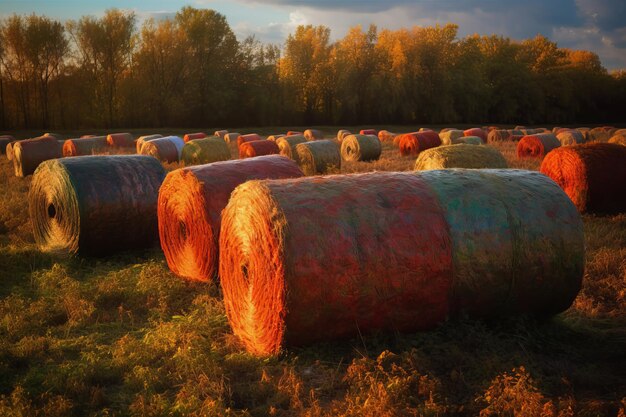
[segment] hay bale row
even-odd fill
[[[414,169],[417,171],[453,168],[461,168],[480,169],[485,168],[502,169],[509,168],[506,160],[500,151],[494,148],[485,146],[478,146],[467,144],[459,144],[457,145],[446,145],[428,149],[420,153],[416,161]]]
[[[312,175],[325,174],[332,170],[341,168],[341,157],[338,145],[331,140],[317,140],[296,145],[296,151],[300,166],[305,175]]]
[[[417,156],[421,151],[441,145],[441,140],[438,134],[433,131],[424,131],[422,132],[405,134],[401,136],[399,144],[401,156]]]
[[[543,158],[548,152],[561,146],[561,144],[554,134],[550,133],[542,133],[544,134],[527,135],[521,138],[517,145],[517,149],[516,150],[518,158]]]
[[[168,163],[172,163],[180,161],[185,143],[183,139],[177,136],[170,136],[162,138],[156,138],[144,143],[139,154],[152,156],[162,162]]]
[[[39,166],[33,177],[29,193],[29,210],[36,242],[42,251],[66,254],[102,255],[127,249],[142,248],[155,244],[158,238],[156,207],[159,188],[165,176],[165,170],[157,160],[149,156],[127,155],[110,156],[84,156],[46,161]]]
[[[215,277],[218,266],[218,242],[221,220],[221,214],[236,186],[253,179],[273,179],[301,177],[303,174],[294,161],[278,155],[272,155],[240,160],[219,162],[175,170],[168,174],[159,192],[158,205],[158,228],[162,248],[169,267],[175,274],[187,279],[199,281],[209,281]]]
[[[348,135],[341,143],[340,154],[344,161],[369,161],[378,160],[382,152],[381,141],[374,135],[360,135]]]
[[[540,167],[541,172],[554,180],[566,193],[580,212],[609,213],[626,212],[626,193],[623,188],[626,183],[626,147],[617,144],[601,143],[589,143],[591,144],[578,145],[558,148],[547,154]]]
[[[219,271],[227,317],[234,332],[249,352],[259,355],[277,354],[285,347],[351,337],[378,331],[412,332],[432,328],[451,316],[494,317],[510,314],[550,315],[568,309],[580,289],[584,263],[583,225],[580,216],[565,194],[548,178],[536,172],[505,170],[440,170],[418,173],[374,173],[279,180],[249,181],[235,188],[221,218]]]
[[[187,166],[205,164],[220,161],[230,160],[231,156],[230,150],[227,144],[221,139],[217,137],[205,137],[207,138],[191,140],[186,143],[182,149],[181,155],[181,159],[184,165]]]

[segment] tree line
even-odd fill
[[[264,44],[253,37],[238,40],[223,15],[212,10],[184,7],[171,20],[146,20],[139,28],[134,13],[111,9],[100,18],[88,16],[64,23],[45,16],[13,16],[0,20],[0,129],[21,128],[65,129],[82,128],[298,125],[329,124],[398,124],[511,123],[538,124],[597,123],[623,121],[626,102],[626,71],[607,72],[594,52],[562,48],[542,35],[518,42],[498,35],[458,37],[456,25],[405,28],[396,30],[354,27],[341,40],[331,42],[330,29],[324,26],[299,26],[282,45]]]

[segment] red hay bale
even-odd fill
[[[382,142],[393,142],[394,138],[395,138],[396,134],[388,131],[386,130],[382,130],[378,132],[378,139]]]
[[[488,137],[487,138],[487,134],[484,129],[478,128],[471,128],[464,131],[464,136],[475,136],[480,137],[483,143],[487,143]]]
[[[109,134],[107,137],[107,142],[109,146],[118,147],[131,147],[135,146],[135,142],[133,136],[129,133],[116,133],[114,134]]]
[[[244,142],[239,148],[239,158],[248,158],[266,155],[279,154],[280,150],[276,142],[271,141],[267,140],[257,140],[259,141]]]
[[[183,147],[185,143],[182,138],[175,136],[167,136],[169,137],[153,139],[143,144],[140,154],[152,156],[161,161],[167,163],[172,163],[180,161]]]
[[[208,137],[208,136],[206,133],[202,132],[197,132],[195,133],[189,133],[184,135],[183,138],[184,142],[186,143],[192,140],[198,139],[202,139]]]
[[[15,176],[20,177],[24,177],[34,173],[37,167],[43,162],[47,160],[54,159],[62,157],[62,146],[55,137],[51,136],[43,137],[24,140],[16,142],[13,147],[13,163]]]
[[[626,183],[626,147],[615,144],[601,143],[590,143],[590,144],[562,147],[551,152],[546,156],[541,165],[541,172],[554,180],[565,192],[576,206],[580,212],[615,213],[626,211],[626,193],[623,188]]]
[[[161,246],[170,269],[177,275],[190,280],[209,281],[216,275],[218,264],[218,242],[221,220],[221,214],[236,186],[253,179],[275,179],[300,177],[304,175],[293,160],[277,155],[273,155],[247,159],[219,162],[175,170],[168,174],[159,192],[158,207],[158,224]]]
[[[561,144],[554,134],[550,133],[542,133],[544,134],[528,135],[521,138],[517,145],[517,158],[543,158],[548,152],[561,146]]]
[[[423,150],[439,146],[441,145],[441,140],[438,134],[433,131],[423,131],[425,132],[411,133],[402,135],[399,141],[400,152],[402,156],[416,156]]]
[[[224,139],[225,135],[229,133],[228,130],[218,130],[214,132],[214,136],[220,137],[220,138]]]
[[[106,136],[100,136],[98,137],[83,138],[73,139],[69,139],[64,142],[62,149],[62,154],[64,157],[92,155],[100,153],[109,147],[108,141]]]
[[[313,129],[306,129],[303,134],[304,137],[309,141],[315,140],[319,140],[324,138],[324,134],[321,130]]]
[[[364,135],[372,135],[377,136],[377,131],[374,129],[364,129],[360,130],[359,134]]]
[[[266,181],[249,181],[236,188],[222,214],[219,271],[227,317],[234,332],[249,352],[258,355],[275,355],[286,347],[351,337],[378,331],[412,332],[432,328],[450,316],[466,314],[472,317],[498,317],[509,314],[549,315],[568,309],[580,289],[584,262],[584,238],[580,216],[566,196],[550,179],[538,173],[508,170],[437,170],[419,174],[386,172]],[[528,199],[529,193],[538,198]]]
[[[242,144],[248,142],[264,140],[262,137],[257,134],[252,133],[254,134],[250,134],[242,135],[237,138],[237,142],[238,148],[241,148]]]

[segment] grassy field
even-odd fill
[[[34,244],[27,206],[28,179],[15,178],[7,158],[0,156],[0,416],[137,415],[146,416],[221,415],[390,416],[394,415],[575,416],[626,416],[626,216],[584,217],[587,257],[583,288],[571,309],[545,322],[523,317],[501,319],[488,322],[463,320],[445,323],[434,331],[414,334],[382,334],[289,350],[275,358],[256,358],[246,354],[228,327],[219,286],[185,283],[169,271],[159,248],[104,258],[59,258],[40,253]],[[385,144],[381,160],[371,163],[346,163],[341,172],[412,169],[414,158],[400,156],[397,150]],[[517,162],[512,144],[497,145],[514,168],[538,169],[538,162]],[[286,129],[245,129],[269,135]],[[97,132],[60,132],[65,136]],[[17,137],[27,136],[29,132],[18,132]],[[182,134],[182,130],[164,132]]]

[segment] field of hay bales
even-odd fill
[[[260,358],[249,354],[231,332],[219,284],[184,281],[171,273],[160,248],[124,252],[101,258],[55,256],[40,252],[34,241],[27,196],[32,176],[14,177],[12,164],[0,155],[0,416],[136,415],[329,416],[455,415],[462,416],[626,416],[626,215],[583,215],[586,250],[585,272],[581,291],[570,309],[546,321],[528,317],[511,317],[488,320],[453,319],[428,332],[363,335],[357,338],[286,350],[278,356]],[[371,162],[345,161],[330,173],[414,170],[416,156],[402,156],[391,141],[384,141],[380,158]],[[540,159],[517,159],[515,142],[502,141],[488,145],[502,152],[510,168],[539,170]],[[290,127],[232,130],[267,135],[306,128]],[[132,131],[135,137],[156,133],[181,136],[194,130]],[[338,127],[320,126],[327,139],[334,138]],[[416,127],[384,126],[392,132],[413,132]],[[66,138],[106,132],[59,132]],[[236,140],[228,144],[233,160],[239,156]],[[15,137],[36,136],[37,132],[14,132]],[[164,163],[167,171],[179,168],[179,163]]]

